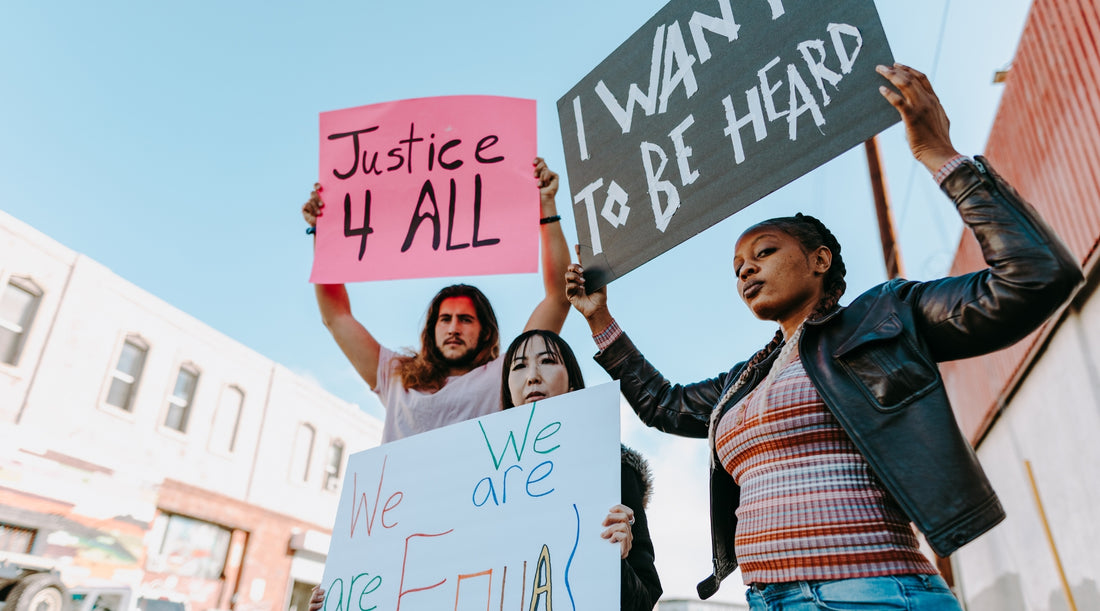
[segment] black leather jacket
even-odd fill
[[[873,288],[822,320],[807,323],[799,344],[800,361],[822,398],[886,488],[940,556],[946,556],[1000,522],[1005,514],[971,447],[957,425],[935,362],[978,356],[1009,346],[1033,331],[1064,304],[1083,280],[1080,267],[1063,243],[1029,205],[979,157],[955,170],[941,185],[977,239],[989,268],[973,273],[926,282],[893,280]],[[758,370],[721,411],[714,407],[726,389],[738,378],[745,362],[713,378],[688,385],[671,384],[643,357],[625,334],[595,358],[621,386],[622,392],[644,423],[663,431],[689,437],[711,437],[711,517],[714,573],[698,585],[699,596],[706,600],[738,565],[733,547],[739,489],[714,455],[713,423],[765,376]]]

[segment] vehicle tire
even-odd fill
[[[38,573],[23,578],[15,585],[9,594],[5,606],[5,611],[67,611],[69,607],[68,595],[63,585],[56,576],[48,573]]]

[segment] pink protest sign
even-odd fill
[[[534,100],[486,96],[453,96],[404,100],[320,113],[320,179],[324,209],[318,223],[311,283],[329,283],[447,276],[536,272],[538,268],[538,232],[539,194],[532,163],[536,155],[536,111]]]

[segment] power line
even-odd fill
[[[929,80],[934,83],[937,75],[944,42],[951,1],[945,0],[943,9],[930,73]],[[916,164],[910,164],[908,173],[899,222],[899,227],[904,226],[911,201],[916,169]],[[942,219],[936,211],[932,210],[930,215],[933,219],[940,235],[942,246],[949,247],[947,240],[947,231]]]

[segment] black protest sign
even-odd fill
[[[796,1],[792,0],[673,0],[558,101],[558,111],[581,251],[590,290],[603,286],[899,121],[899,114],[877,91],[887,81],[875,72],[875,65],[894,63],[873,0]]]

